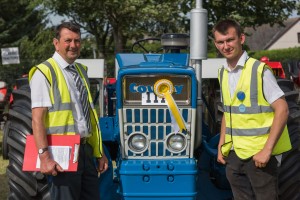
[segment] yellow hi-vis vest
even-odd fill
[[[263,93],[263,85],[262,83],[263,71],[266,66],[265,64],[253,58],[249,58],[243,68],[237,85],[234,94],[231,99],[228,78],[228,71],[223,68],[219,69],[219,80],[222,94],[226,127],[225,142],[221,149],[223,155],[228,156],[229,152],[232,148],[232,144],[236,153],[239,158],[244,159],[250,158],[261,150],[262,150],[269,136],[270,129],[272,125],[274,117],[274,112],[269,103],[265,99]],[[282,134],[273,150],[272,155],[278,155],[291,149],[291,145],[287,127],[286,125]],[[243,92],[245,96],[244,100],[239,100],[237,96],[238,92]]]
[[[45,121],[45,125],[47,134],[65,134],[70,135],[75,134],[74,120],[71,107],[71,99],[68,87],[66,81],[60,68],[54,59],[51,58],[46,61],[42,63],[37,66],[32,67],[29,73],[29,82],[36,70],[40,70],[44,75],[49,83],[50,87],[50,96],[52,107],[48,111]],[[88,98],[90,107],[91,124],[92,128],[91,135],[86,141],[93,147],[93,155],[96,157],[102,157],[102,142],[98,120],[97,114],[96,110],[92,106],[92,99],[91,94],[89,88],[89,83],[86,71],[87,67],[79,63],[75,63],[75,67],[76,67],[80,75],[83,80],[88,93]]]

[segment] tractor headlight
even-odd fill
[[[131,150],[131,151],[139,153],[143,152],[146,149],[147,145],[147,140],[145,135],[138,133],[137,134],[133,134],[129,137],[128,141],[128,145]]]
[[[169,136],[167,139],[167,146],[169,150],[170,151],[176,153],[182,152],[186,147],[186,143],[187,144],[185,135],[184,135],[180,133],[174,133],[170,135]]]

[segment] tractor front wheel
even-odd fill
[[[46,176],[38,172],[26,172],[22,171],[23,160],[26,140],[26,136],[32,134],[31,115],[31,110],[30,89],[28,85],[24,85],[18,89],[13,92],[14,101],[9,111],[9,118],[7,122],[6,127],[4,131],[7,136],[6,142],[8,147],[8,152],[7,156],[9,160],[9,164],[7,168],[7,172],[9,188],[10,189],[8,199],[21,200],[29,200],[36,199],[43,200],[50,199],[49,187],[48,186]]]

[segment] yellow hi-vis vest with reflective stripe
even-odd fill
[[[54,59],[52,57],[46,61],[42,63],[37,66],[32,67],[29,73],[29,82],[36,70],[40,70],[44,74],[48,81],[50,86],[50,96],[52,107],[48,111],[45,121],[45,125],[47,134],[65,134],[70,135],[75,134],[74,120],[71,107],[71,99],[68,87],[66,81],[60,68]],[[76,67],[81,77],[84,80],[84,84],[87,89],[88,93],[88,97],[90,108],[91,123],[92,129],[91,136],[86,140],[93,148],[93,155],[96,157],[102,157],[102,142],[96,109],[92,108],[92,99],[89,88],[89,83],[86,71],[87,67],[79,63],[75,63],[75,67]]]
[[[222,94],[226,127],[225,142],[221,149],[223,155],[227,157],[229,152],[232,148],[232,144],[234,146],[234,150],[239,158],[244,159],[250,158],[261,150],[262,150],[269,136],[270,129],[272,125],[274,117],[274,112],[269,103],[265,99],[263,93],[263,85],[262,83],[263,71],[266,66],[265,64],[253,58],[249,58],[243,68],[237,85],[234,94],[231,99],[228,77],[228,71],[223,68],[219,69],[219,80]],[[273,150],[272,155],[278,155],[291,149],[291,145],[287,127],[285,126],[282,134]],[[238,92],[244,92],[245,96],[244,100],[240,100],[236,97]]]

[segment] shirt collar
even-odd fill
[[[63,59],[63,58],[59,53],[55,52],[52,58],[56,61],[61,68],[64,69],[70,65],[74,65],[74,63],[70,64]]]
[[[235,70],[237,68],[242,68],[246,65],[245,64],[249,57],[246,51],[244,51],[242,55],[239,59],[235,68],[233,69],[231,69],[228,65],[227,61],[224,62],[223,66],[226,70],[230,72],[231,71]]]

